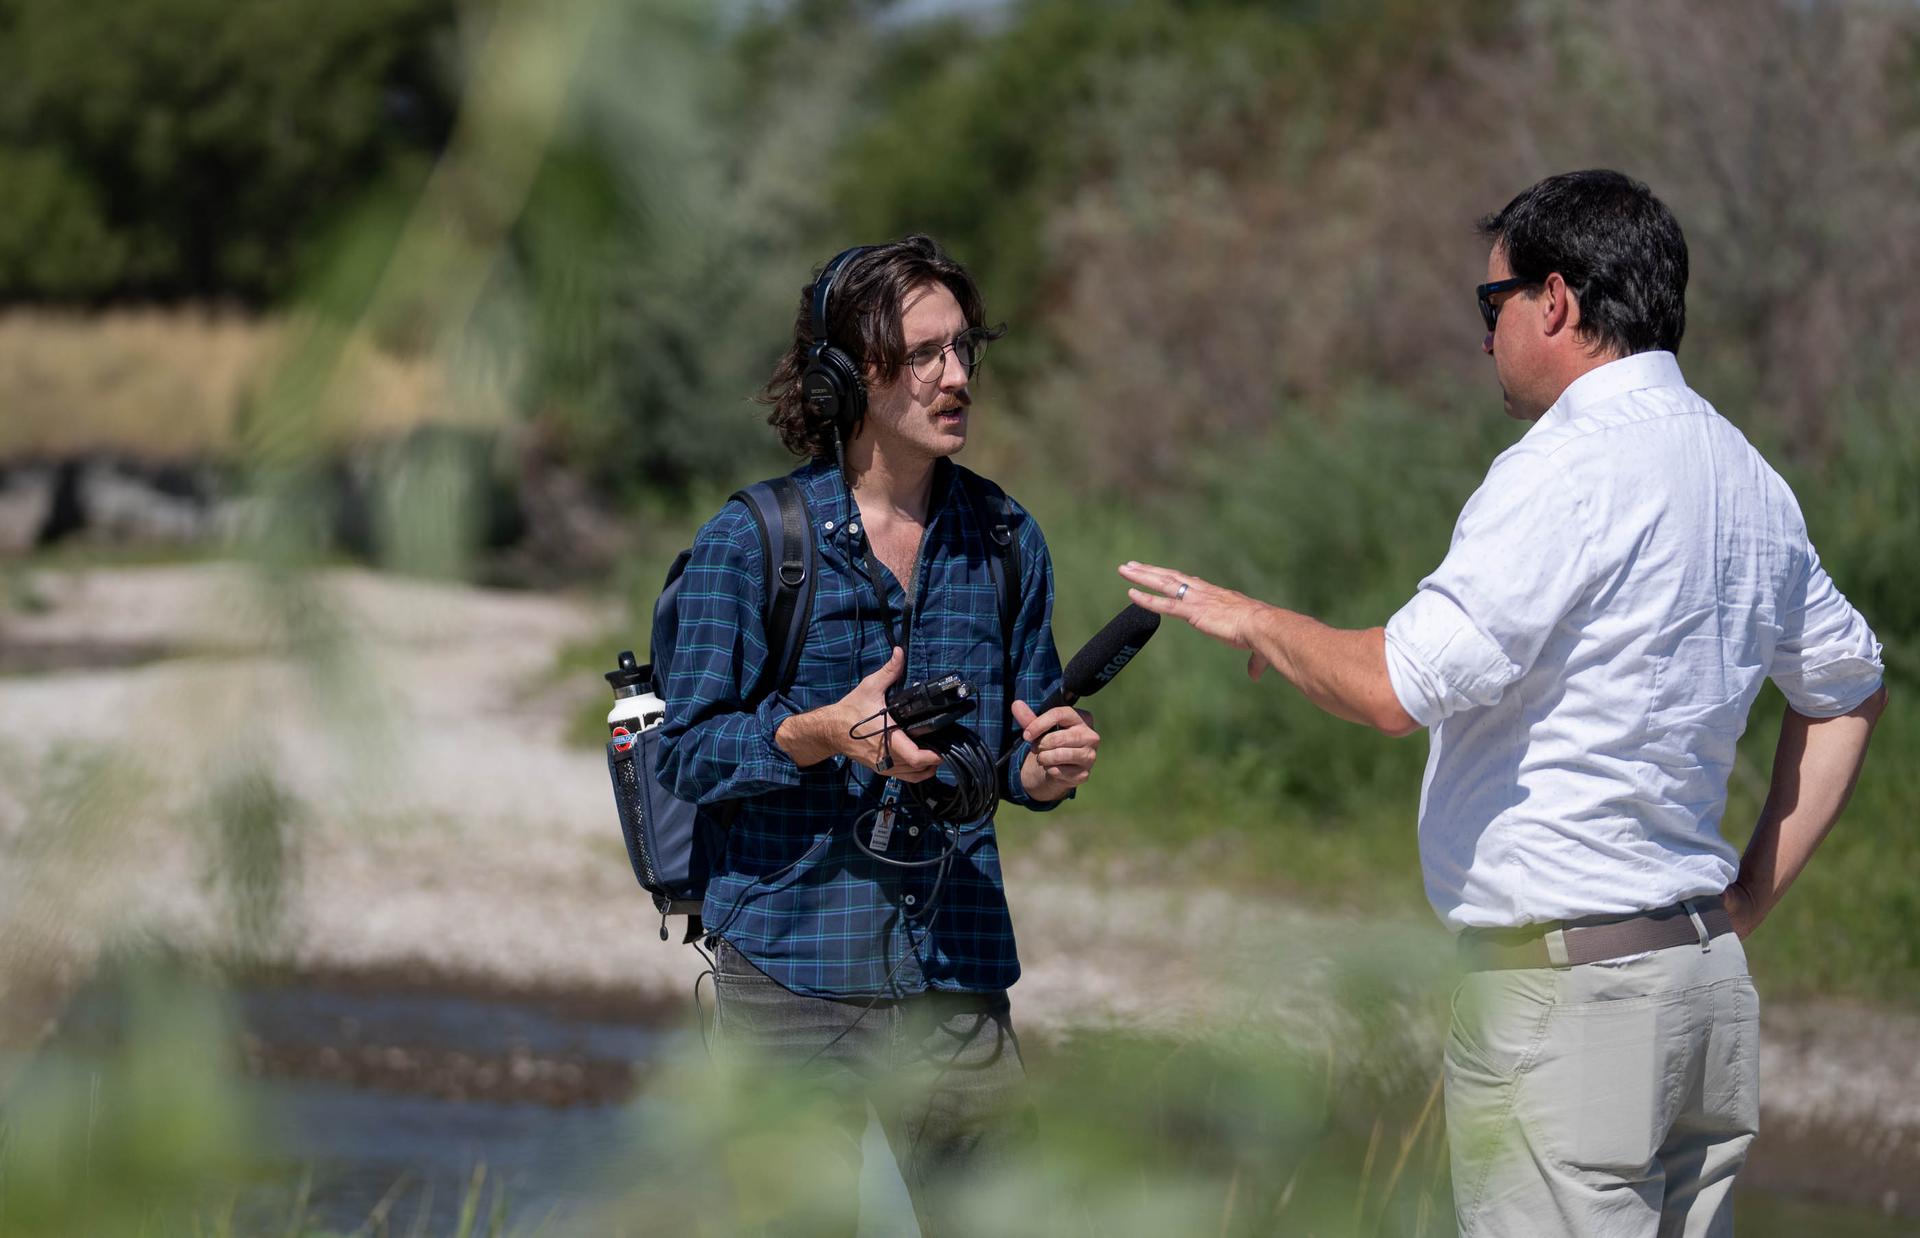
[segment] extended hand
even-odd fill
[[[1231,590],[1215,586],[1191,574],[1131,561],[1118,568],[1120,574],[1136,586],[1128,590],[1131,600],[1146,609],[1185,620],[1198,631],[1235,648],[1252,652],[1248,666],[1249,677],[1257,680],[1268,664],[1254,646],[1262,617],[1273,608],[1262,602]]]
[[[1092,726],[1092,714],[1063,705],[1038,716],[1025,702],[1016,700],[1011,707],[1014,720],[1022,727],[1023,737],[1034,745],[1021,771],[1022,785],[1033,798],[1045,801],[1056,800],[1087,780],[1097,757],[1101,738]]]

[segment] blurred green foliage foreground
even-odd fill
[[[442,1235],[455,1238],[638,1234],[849,1233],[862,1200],[825,1184],[841,1180],[840,1143],[819,1096],[796,1073],[709,1060],[691,1033],[647,1065],[640,1091],[611,1136],[583,1146],[560,1200],[543,1184],[508,1185],[482,1161],[437,1208],[432,1185],[397,1176],[377,1201],[347,1216],[318,1202],[334,1185],[330,1166],[267,1166],[283,1133],[266,1124],[238,1067],[237,1031],[221,984],[207,972],[160,957],[123,956],[106,970],[104,984],[123,998],[124,1020],[107,1035],[69,1036],[22,1071],[10,1060],[0,1135],[0,1236],[42,1238],[88,1235],[203,1236]],[[1302,1042],[1251,1018],[1171,1037],[1092,1029],[1062,1041],[1025,1044],[1034,1136],[1027,1154],[970,1183],[944,1204],[954,1232],[1016,1236],[1195,1235],[1444,1236],[1454,1233],[1443,1114],[1436,1063],[1411,1029],[1438,995],[1404,940],[1381,933],[1324,961],[1339,978],[1330,1001],[1340,1036]],[[1836,1206],[1800,1206],[1749,1193],[1737,1203],[1740,1232],[1760,1238],[1816,1233],[1842,1238],[1891,1238],[1904,1222]],[[868,1195],[862,1233],[903,1232],[911,1217]],[[1265,973],[1255,964],[1246,978],[1257,989]]]

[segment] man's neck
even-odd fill
[[[1566,355],[1555,377],[1553,398],[1537,415],[1527,420],[1536,420],[1555,404],[1575,382],[1589,373],[1621,359],[1626,354],[1608,353],[1595,354],[1580,349]]]
[[[849,446],[847,453],[848,480],[864,517],[871,523],[876,519],[905,519],[924,526],[929,512],[936,459],[925,456],[888,450],[868,436],[860,434]]]

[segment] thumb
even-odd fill
[[[881,687],[886,687],[899,680],[904,670],[905,664],[904,650],[895,646],[887,662],[866,677],[866,682]]]
[[[1014,719],[1023,731],[1032,724],[1036,717],[1034,710],[1023,701],[1015,700],[1010,707]]]
[[[1269,665],[1265,658],[1258,652],[1254,652],[1250,656],[1248,663],[1247,670],[1250,679],[1257,682]]]

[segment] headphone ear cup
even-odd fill
[[[840,421],[845,403],[841,386],[836,377],[823,362],[820,355],[823,349],[817,346],[810,352],[808,365],[803,372],[800,381],[802,399],[813,415],[836,424]]]
[[[865,388],[857,367],[849,355],[837,348],[827,345],[814,347],[810,355],[810,361],[801,378],[802,398],[815,413],[832,421],[840,427],[843,436],[850,436],[852,427],[864,414],[866,402]]]
[[[841,393],[839,412],[843,432],[850,436],[852,428],[864,415],[867,401],[864,380],[859,368],[850,355],[837,347],[829,346],[821,358],[821,364],[835,374]]]

